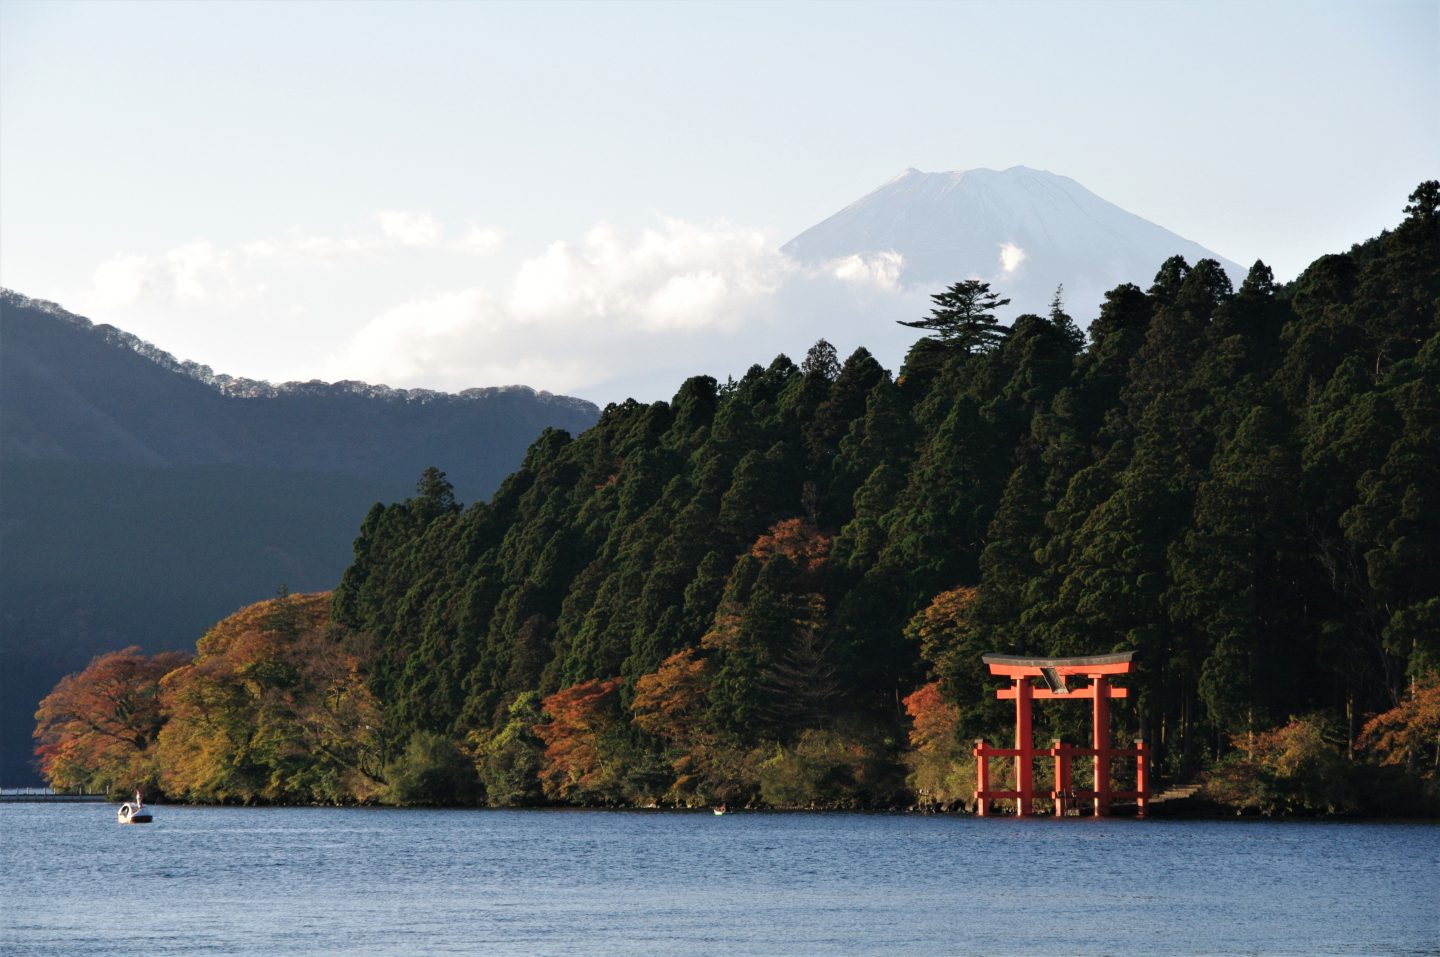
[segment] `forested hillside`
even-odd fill
[[[1134,650],[1141,669],[1116,717],[1118,736],[1148,739],[1162,779],[1203,778],[1215,801],[1267,812],[1440,810],[1440,182],[1418,188],[1399,227],[1346,253],[1323,257],[1283,288],[1258,261],[1237,290],[1215,261],[1167,260],[1150,287],[1118,286],[1083,336],[1057,299],[1049,315],[996,320],[1006,303],[980,282],[961,282],[942,293],[896,377],[861,349],[843,361],[822,341],[797,365],[783,356],[733,382],[694,377],[668,403],[612,405],[580,436],[548,430],[490,501],[462,507],[442,471],[427,470],[413,499],[369,511],[326,621],[320,598],[283,598],[220,625],[201,642],[195,664],[135,679],[135,696],[160,702],[157,728],[135,735],[149,780],[191,799],[662,803],[751,802],[779,806],[957,805],[973,794],[971,739],[1007,739],[1012,719],[979,660],[984,651],[1062,656]],[[75,726],[73,696],[48,699],[39,735],[53,767]],[[1060,703],[1039,710],[1036,737],[1088,738],[1089,710]],[[72,764],[58,780],[106,784],[124,775]]]
[[[727,384],[694,377],[668,403],[611,405],[582,436],[547,431],[490,502],[460,508],[442,474],[429,472],[418,497],[368,514],[334,604],[337,620],[377,641],[371,681],[394,749],[430,733],[469,741],[492,778],[529,760],[539,776],[510,775],[506,800],[538,796],[587,801],[751,799],[886,800],[896,791],[896,764],[910,729],[912,789],[945,792],[945,759],[927,772],[921,757],[982,734],[1004,735],[1010,716],[988,691],[981,652],[1075,655],[1133,648],[1143,666],[1138,695],[1119,717],[1126,732],[1153,742],[1162,774],[1191,776],[1244,737],[1291,723],[1348,752],[1369,715],[1395,707],[1440,661],[1440,184],[1420,186],[1398,228],[1345,254],[1323,256],[1286,288],[1258,261],[1237,290],[1214,261],[1167,260],[1149,288],[1116,287],[1084,338],[1061,307],[1000,326],[983,283],[951,287],[895,377],[861,349],[841,362],[822,341],[797,365],[783,356]],[[1036,734],[1083,738],[1086,714],[1054,707]]]
[[[428,463],[451,469],[468,495],[489,495],[520,461],[526,448],[547,425],[582,430],[595,420],[599,410],[586,401],[515,387],[473,390],[457,395],[388,389],[358,382],[271,384],[235,378],[177,359],[130,334],[71,314],[58,306],[0,289],[0,615],[0,783],[10,786],[32,782],[29,735],[37,703],[58,678],[100,652],[134,643],[152,651],[188,645],[210,622],[284,584],[303,591],[332,588],[347,563],[357,517],[373,502],[401,497]]]

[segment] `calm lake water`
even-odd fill
[[[880,955],[1440,955],[1440,825],[1394,824],[1030,820],[828,814],[440,811],[158,807],[154,825],[119,827],[109,805],[11,804],[0,832],[0,952],[9,955],[404,955]]]

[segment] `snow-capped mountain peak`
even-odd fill
[[[1011,309],[1041,312],[1047,307],[1057,287],[1064,284],[1066,306],[1078,317],[1088,317],[1108,289],[1126,281],[1147,287],[1163,260],[1178,253],[1192,263],[1204,257],[1218,260],[1236,282],[1245,275],[1242,267],[1189,240],[1103,200],[1067,176],[1016,165],[1005,170],[977,169],[928,173],[911,168],[790,241],[782,250],[801,263],[818,264],[856,255],[868,257],[893,251],[904,259],[900,281],[907,286],[941,286],[968,278],[984,279],[1015,301]]]

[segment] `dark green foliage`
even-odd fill
[[[543,745],[533,729],[543,719],[539,692],[530,691],[520,695],[508,708],[504,725],[492,735],[479,737],[477,753],[477,769],[487,804],[497,807],[516,807],[540,803],[542,797],[538,775],[540,770]]]
[[[383,798],[386,802],[403,806],[422,805],[442,805],[449,806],[475,803],[478,797],[478,781],[474,767],[451,739],[435,733],[419,731],[412,734],[402,754],[385,765],[384,774],[387,785]]]
[[[915,321],[900,321],[899,324],[932,332],[936,340],[945,347],[969,354],[987,351],[1003,340],[1006,331],[998,324],[994,311],[1010,302],[991,291],[988,283],[976,280],[964,280],[931,297],[935,304],[929,317]]]
[[[872,727],[845,728],[843,733],[820,730],[806,731],[793,745],[776,747],[758,769],[761,797],[768,804],[779,807],[871,807],[894,803],[902,794],[903,770],[890,756],[894,746]]]
[[[1003,304],[982,282],[960,283],[936,297],[936,308],[895,380],[861,349],[843,363],[822,340],[798,368],[783,356],[722,387],[704,377],[685,382],[671,403],[610,405],[587,433],[546,433],[491,501],[459,511],[429,475],[418,498],[370,512],[334,604],[341,622],[374,635],[381,652],[371,677],[394,750],[420,731],[470,737],[494,804],[535,800],[527,775],[539,747],[525,726],[536,699],[593,679],[616,679],[601,747],[606,796],[666,793],[670,768],[720,793],[766,793],[787,805],[890,793],[889,761],[904,739],[900,700],[931,679],[955,700],[963,733],[1005,737],[1008,723],[978,656],[988,650],[1064,656],[1137,649],[1144,669],[1117,715],[1121,734],[1147,737],[1168,774],[1191,774],[1246,737],[1308,712],[1326,715],[1326,733],[1353,742],[1366,715],[1392,706],[1410,681],[1440,666],[1440,432],[1440,264],[1435,189],[1417,190],[1406,222],[1354,254],[1324,257],[1287,287],[1258,261],[1237,291],[1216,262],[1165,261],[1148,292],[1129,284],[1110,291],[1085,343],[1057,297],[1048,317],[1025,315],[1000,328],[992,311]],[[627,724],[636,682],[668,663],[685,681],[687,728],[664,743]],[[1058,707],[1036,732],[1085,738],[1085,715]],[[745,765],[746,786],[703,777]]]

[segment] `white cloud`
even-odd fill
[[[322,260],[338,260],[376,251],[384,245],[378,239],[353,236],[340,238],[321,235],[305,235],[295,231],[277,245],[281,253],[291,258],[304,257]]]
[[[903,255],[895,251],[890,250],[867,258],[859,255],[853,255],[834,261],[829,267],[832,274],[836,279],[849,283],[873,285],[891,291],[898,291],[900,278],[904,265]]]
[[[490,290],[475,285],[418,297],[377,314],[330,359],[322,374],[332,378],[359,378],[393,385],[454,389],[516,382],[606,400],[634,393],[644,398],[668,397],[686,375],[740,375],[752,362],[766,363],[782,350],[797,360],[818,337],[828,338],[844,352],[868,344],[892,366],[915,335],[892,321],[925,314],[925,293],[899,288],[902,257],[895,253],[850,258],[808,270],[791,261],[756,231],[724,223],[704,225],[663,218],[652,228],[629,231],[601,222],[575,242],[555,242],[519,266],[510,282]]]
[[[603,371],[581,350],[565,350],[560,344],[569,332],[556,339],[545,333],[539,337],[521,328],[507,309],[479,288],[464,288],[425,297],[388,309],[367,323],[330,363],[330,378],[359,378],[392,385],[423,385],[457,390],[478,385],[526,384],[540,388],[562,389],[603,376]]]
[[[470,223],[465,233],[455,244],[456,248],[474,255],[482,257],[493,255],[501,246],[505,238],[504,230],[491,226],[478,226]]]
[[[579,246],[561,242],[552,243],[543,254],[524,262],[518,271],[509,303],[515,319],[524,322],[568,322],[580,320],[605,320],[613,325],[655,330],[732,327],[744,303],[774,291],[790,264],[768,244],[762,234],[723,223],[707,227],[664,218],[661,228],[630,234],[603,222],[590,229]]]
[[[439,244],[443,231],[441,225],[429,213],[394,209],[377,212],[376,218],[386,239],[405,247],[429,248]]]
[[[101,263],[93,274],[94,301],[102,308],[118,308],[130,305],[148,296],[155,281],[155,262],[149,257],[141,255],[117,255]]]
[[[211,297],[206,281],[217,278],[228,279],[230,254],[217,250],[211,242],[200,240],[170,250],[166,256],[174,296],[178,301],[203,303]]]
[[[172,249],[157,257],[142,255],[117,255],[101,263],[92,275],[92,302],[102,308],[122,308],[142,302],[173,302],[197,304],[209,302],[217,295],[234,295],[236,291],[233,281],[230,255],[204,240],[198,240]]]
[[[670,276],[650,291],[639,305],[641,324],[650,329],[697,327],[713,325],[718,321],[733,324],[736,315],[726,310],[732,295],[730,280],[720,269],[700,269]]]
[[[225,249],[206,239],[197,239],[155,255],[120,253],[101,263],[93,273],[90,294],[83,299],[98,308],[121,308],[142,303],[208,304],[220,297],[243,298],[265,289],[257,271],[281,265],[335,264],[403,248],[426,249],[438,247],[444,234],[441,224],[428,214],[399,210],[385,210],[374,215],[380,232],[336,237],[293,230],[281,238],[262,238]],[[504,235],[498,229],[473,227],[459,245],[468,251],[488,254],[496,249]]]
[[[766,363],[782,351],[797,360],[816,339],[824,336],[845,353],[864,343],[892,367],[915,336],[892,321],[925,314],[924,293],[900,285],[903,258],[892,252],[803,267],[784,255],[759,231],[723,222],[704,224],[660,217],[649,228],[625,229],[601,222],[573,241],[555,241],[526,259],[480,258],[494,253],[505,240],[499,228],[472,224],[448,242],[440,225],[422,214],[404,214],[353,236],[318,235],[298,230],[225,248],[201,239],[154,255],[116,255],[95,270],[90,301],[107,311],[134,304],[131,314],[112,316],[163,347],[236,375],[276,378],[360,379],[394,386],[451,389],[514,383],[601,399],[668,397],[687,374],[738,375],[754,362]],[[289,346],[279,352],[252,344],[281,335]]]
[[[701,225],[663,218],[656,227],[631,231],[601,222],[575,243],[557,242],[519,265],[511,283],[498,295],[474,286],[416,298],[375,315],[329,362],[328,370],[338,376],[363,378],[395,384],[454,388],[518,382],[557,391],[573,391],[607,381],[639,375],[669,358],[690,365],[712,359],[717,342],[731,339],[772,315],[774,292],[798,269],[758,232],[724,223]]]
[[[1004,273],[1009,274],[1014,272],[1026,258],[1025,250],[1014,243],[1006,243],[1001,246],[999,256],[1001,266]]]

